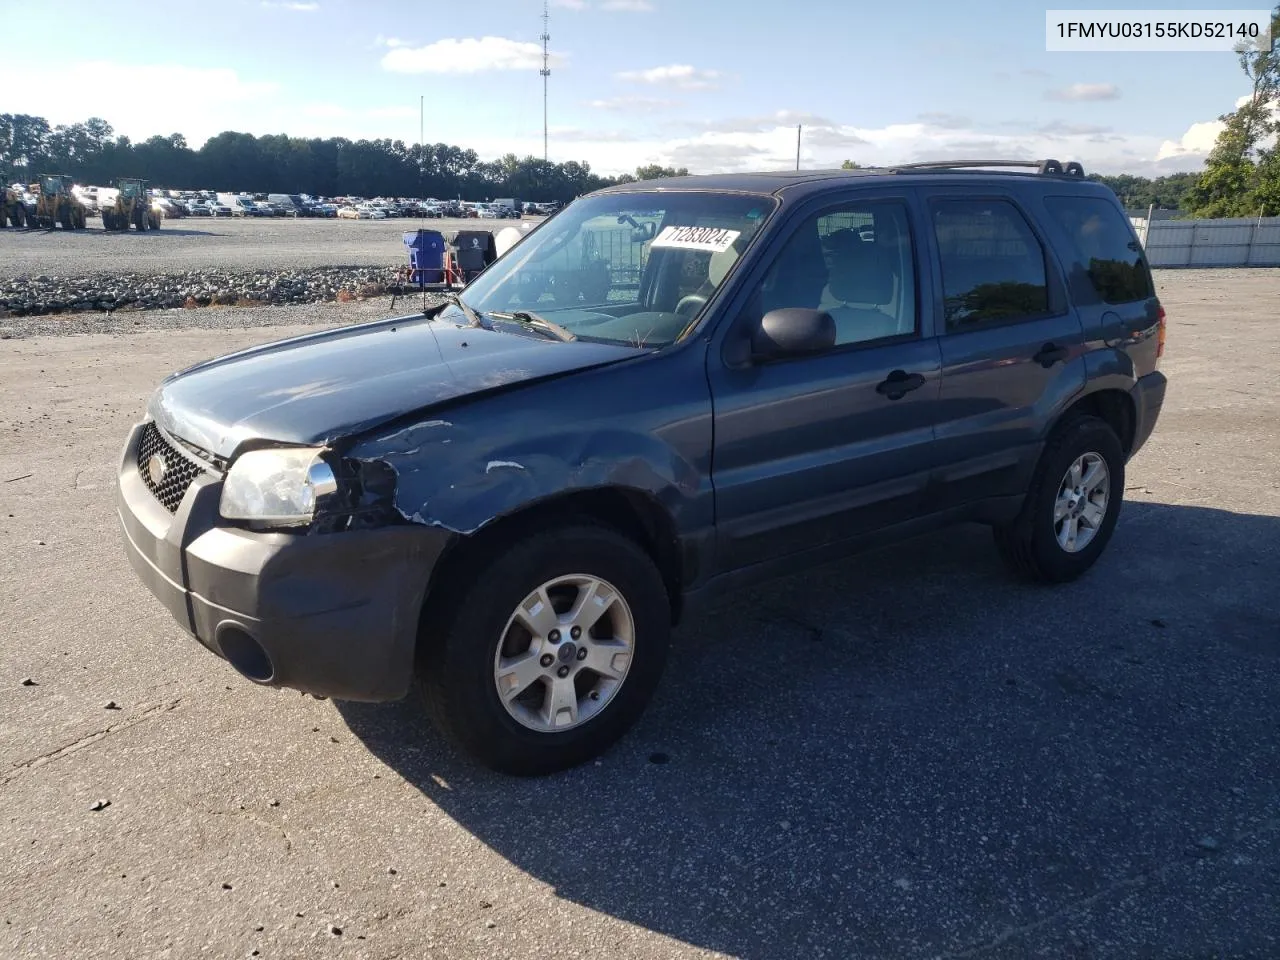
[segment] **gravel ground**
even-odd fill
[[[742,595],[678,632],[660,694],[634,732],[598,763],[533,782],[488,775],[455,755],[423,724],[412,703],[363,707],[252,687],[186,637],[134,578],[122,554],[111,495],[119,446],[158,379],[195,360],[316,325],[375,316],[381,303],[271,309],[139,315],[139,327],[81,336],[32,336],[0,344],[0,831],[0,958],[232,957],[473,958],[609,957],[886,958],[1273,958],[1280,955],[1280,423],[1278,271],[1164,272],[1158,280],[1170,317],[1168,403],[1154,438],[1129,467],[1126,509],[1106,556],[1081,582],[1051,590],[1013,585],[1001,570],[984,530],[967,527],[864,555]]]
[[[94,219],[85,231],[70,232],[54,231],[0,230],[0,279],[29,275],[77,276],[95,273],[135,273],[170,274],[209,269],[245,270],[358,266],[403,266],[408,260],[400,236],[422,225],[449,234],[461,229],[500,229],[516,221],[438,219],[422,221],[411,218],[366,221],[327,219],[189,218],[166,222],[159,232],[106,233]]]
[[[254,307],[215,306],[198,309],[167,309],[142,311],[90,312],[50,315],[0,317],[0,340],[90,334],[106,334],[114,337],[151,331],[235,331],[238,335],[247,329],[261,328],[260,337],[283,336],[285,331],[274,333],[271,328],[305,325],[340,325],[388,317],[393,311],[398,315],[407,315],[421,310],[423,301],[420,294],[394,298],[386,295],[345,303],[265,304]],[[428,303],[436,302],[435,296],[428,294]]]

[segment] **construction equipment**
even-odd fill
[[[104,229],[108,231],[126,231],[133,225],[139,231],[161,229],[161,214],[153,208],[146,189],[146,181],[138,179],[121,179],[117,181],[118,191],[114,204],[102,207],[102,213]]]
[[[28,221],[27,210],[22,196],[11,187],[5,186],[0,193],[0,229],[11,225],[18,228],[26,226]]]
[[[66,175],[43,174],[37,187],[38,195],[34,226],[50,230],[59,225],[65,230],[84,229],[86,225],[86,207],[72,194],[73,178]]]

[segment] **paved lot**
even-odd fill
[[[0,343],[0,957],[519,957],[982,957],[1003,958],[1274,957],[1280,954],[1280,420],[1278,271],[1161,274],[1171,324],[1166,369],[1173,382],[1159,432],[1130,467],[1126,508],[1107,556],[1082,582],[1052,591],[1012,585],[1001,571],[984,530],[966,528],[881,551],[742,596],[680,631],[660,696],[635,732],[598,764],[536,782],[505,779],[470,767],[439,743],[410,705],[352,706],[251,687],[183,635],[131,576],[118,543],[111,494],[116,450],[156,380],[180,364],[281,333],[283,328],[50,337]]]
[[[245,270],[345,266],[400,265],[406,260],[400,234],[424,226],[450,234],[460,229],[498,230],[516,221],[397,218],[379,221],[312,219],[188,218],[165,222],[160,232],[105,233],[97,219],[91,219],[85,232],[0,230],[0,279],[24,275],[81,275],[96,272],[176,273],[213,268]]]

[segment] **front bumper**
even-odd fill
[[[1132,446],[1129,452],[1130,457],[1136,454],[1152,434],[1164,402],[1167,385],[1167,378],[1163,373],[1156,371],[1138,379],[1130,392],[1136,416],[1134,438]]]
[[[144,424],[137,425],[127,440],[119,472],[117,507],[127,555],[135,572],[182,626],[212,652],[229,661],[252,681],[343,699],[375,701],[403,698],[411,685],[419,617],[431,570],[447,542],[445,531],[418,525],[320,535],[253,532],[219,525],[220,475],[205,471],[193,481],[174,514],[170,514],[145,485],[137,467],[137,448]]]

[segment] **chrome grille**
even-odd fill
[[[162,505],[171,513],[175,513],[191,484],[205,469],[182,452],[162,434],[154,422],[148,422],[144,428],[138,443],[137,465],[143,482]],[[163,469],[152,470],[154,457],[163,465]],[[159,473],[159,482],[154,478],[153,473]]]

